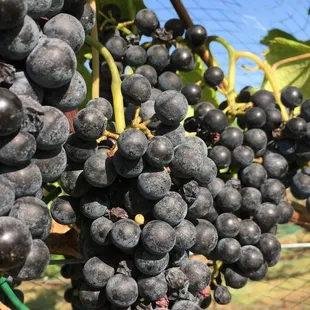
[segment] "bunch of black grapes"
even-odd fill
[[[0,133],[0,185],[3,197],[0,203],[0,270],[14,287],[22,281],[38,278],[49,263],[49,253],[44,241],[50,235],[52,219],[63,225],[72,225],[79,233],[78,250],[85,263],[63,265],[62,275],[71,280],[72,287],[66,290],[64,297],[76,309],[148,309],[196,310],[207,308],[213,296],[218,304],[227,304],[232,300],[228,287],[243,288],[249,280],[256,281],[263,279],[270,268],[280,260],[281,245],[276,237],[277,224],[288,223],[293,213],[293,208],[286,198],[286,189],[290,188],[295,198],[310,200],[310,168],[306,166],[310,159],[310,100],[303,101],[301,90],[289,86],[281,92],[282,103],[291,111],[301,104],[301,114],[284,123],[272,92],[260,90],[252,94],[251,87],[244,88],[237,97],[237,103],[252,103],[246,112],[237,116],[238,127],[230,126],[225,101],[218,108],[208,102],[201,102],[202,88],[193,82],[184,86],[177,72],[186,72],[195,69],[195,52],[205,41],[207,34],[203,26],[195,25],[186,30],[182,20],[171,19],[161,28],[154,12],[144,9],[136,13],[135,22],[139,35],[128,35],[114,27],[100,32],[100,39],[113,56],[122,79],[121,89],[126,108],[125,114],[127,129],[116,135],[111,90],[111,76],[107,63],[101,60],[100,97],[92,99],[76,115],[73,121],[74,133],[70,134],[69,123],[64,113],[81,107],[86,95],[86,84],[81,74],[76,71],[76,55],[94,24],[94,12],[84,0],[42,1],[6,0],[0,13],[1,44]],[[204,74],[205,87],[217,88],[223,80],[223,73],[219,67],[209,67]],[[47,206],[46,190],[51,190],[54,181],[58,181],[63,192]],[[105,13],[122,22],[120,8],[110,4],[100,9]],[[188,47],[169,48],[184,35]],[[150,45],[139,45],[140,35],[153,37]],[[186,119],[189,104],[194,106],[194,116]],[[127,75],[126,67],[131,67],[134,73]],[[8,299],[1,296],[2,301],[8,305]]]

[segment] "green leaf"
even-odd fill
[[[260,41],[260,43],[268,46],[271,40],[275,40],[274,39],[279,37],[297,41],[297,39],[292,35],[286,32],[279,29],[272,29],[270,30],[269,30],[267,35]]]
[[[310,98],[310,87],[309,89],[310,81],[310,58],[307,58],[287,63],[278,67],[274,74],[277,84],[280,90],[284,88],[289,85],[294,86],[300,88],[303,93],[304,98]],[[294,39],[290,39],[281,37],[276,37],[268,42],[269,47],[265,55],[267,63],[271,66],[281,60],[300,55],[310,53],[310,45],[306,42],[302,42]],[[262,87],[263,89],[272,90],[268,81],[264,80]]]
[[[180,72],[177,74],[181,77],[183,85],[185,85],[189,83],[195,83],[201,80],[202,80],[204,72],[205,72],[206,68],[202,60],[199,56],[195,55],[196,61],[196,66],[192,71],[188,72]],[[216,91],[214,89],[207,87],[209,86],[204,86],[202,89],[202,97],[200,101],[200,102],[207,101],[212,103],[216,106],[218,106],[219,105],[219,101],[216,95]],[[194,112],[194,106],[189,106],[187,117],[193,116]]]

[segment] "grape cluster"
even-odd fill
[[[78,231],[78,250],[85,263],[62,265],[61,276],[71,280],[72,286],[66,290],[64,298],[75,309],[149,309],[195,310],[207,308],[213,297],[218,304],[227,304],[232,300],[228,287],[243,288],[249,280],[258,281],[265,277],[269,267],[276,265],[280,258],[281,245],[276,237],[277,225],[287,223],[293,215],[293,206],[285,199],[288,187],[297,199],[306,199],[309,210],[310,182],[310,168],[306,166],[310,159],[310,100],[303,101],[302,93],[296,87],[288,87],[281,92],[281,103],[289,110],[291,118],[285,123],[272,92],[245,87],[236,98],[236,108],[248,106],[232,120],[226,102],[217,107],[209,102],[201,102],[202,87],[195,83],[183,84],[178,72],[188,72],[196,67],[195,52],[204,42],[208,34],[203,26],[195,25],[187,29],[181,20],[171,18],[162,29],[155,13],[145,8],[137,12],[134,23],[141,35],[152,37],[152,46],[139,45],[140,36],[126,34],[111,25],[100,33],[100,39],[113,57],[122,80],[121,89],[125,104],[126,130],[116,134],[111,88],[112,78],[107,61],[102,60],[100,66],[100,97],[92,99],[82,108],[87,89],[83,76],[77,70],[76,53],[84,46],[85,37],[95,24],[95,14],[84,0],[42,1],[5,0],[0,15],[1,38],[4,43],[0,47],[1,65],[0,112],[0,187],[3,197],[0,203],[0,271],[4,273],[13,287],[23,281],[38,278],[49,264],[49,251],[44,241],[50,236],[52,220],[61,225],[67,225]],[[211,65],[204,73],[204,87],[217,88],[223,82],[224,74],[220,68]],[[111,4],[100,8],[121,22],[121,12],[117,6]],[[45,191],[52,192],[61,187],[61,194],[51,201]],[[78,109],[71,127],[65,113]],[[194,106],[194,115],[187,118],[189,106]],[[183,35],[188,47],[177,45]],[[301,105],[300,115],[294,115],[293,110]],[[178,46],[171,52],[171,42]],[[132,67],[133,74],[128,74],[127,67]]]

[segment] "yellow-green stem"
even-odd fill
[[[99,97],[100,79],[100,69],[99,52],[94,48],[92,48],[92,98],[97,98]],[[92,27],[91,35],[94,40],[98,41],[98,34],[97,21],[95,21],[95,24],[93,28]],[[96,1],[94,0],[90,0],[90,5],[94,11],[96,16],[97,9],[96,6]]]
[[[245,57],[243,58],[248,58],[252,60],[259,65],[260,69],[264,71],[266,78],[269,82],[271,86],[277,103],[280,108],[282,117],[284,122],[288,121],[289,117],[289,116],[285,107],[282,103],[280,97],[280,92],[276,83],[275,79],[273,75],[273,72],[270,67],[265,63],[264,63],[262,59],[256,55],[250,52],[238,51],[235,52],[236,61],[240,58]]]
[[[99,42],[95,40],[90,36],[86,36],[86,42],[90,45],[98,50],[108,64],[112,77],[111,88],[113,99],[114,114],[116,126],[117,133],[121,133],[126,127],[124,113],[123,97],[121,91],[121,81],[118,69],[110,52]]]

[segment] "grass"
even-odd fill
[[[248,309],[253,310],[310,310],[310,272],[310,249],[283,249],[281,256],[281,261],[275,266],[269,269],[268,275],[263,281],[257,282],[250,281],[245,287],[239,290],[229,289],[233,297],[231,304],[227,306],[219,306],[214,303],[207,309],[244,310]],[[70,287],[69,281],[66,280],[59,275],[60,266],[49,266],[47,270],[40,281],[33,281],[21,283],[20,289],[24,292],[26,305],[32,310],[67,310],[72,309],[70,305],[64,301],[63,294],[66,288]],[[310,242],[310,233],[297,226],[290,224],[280,226],[277,235],[282,244],[289,243],[293,243]]]

